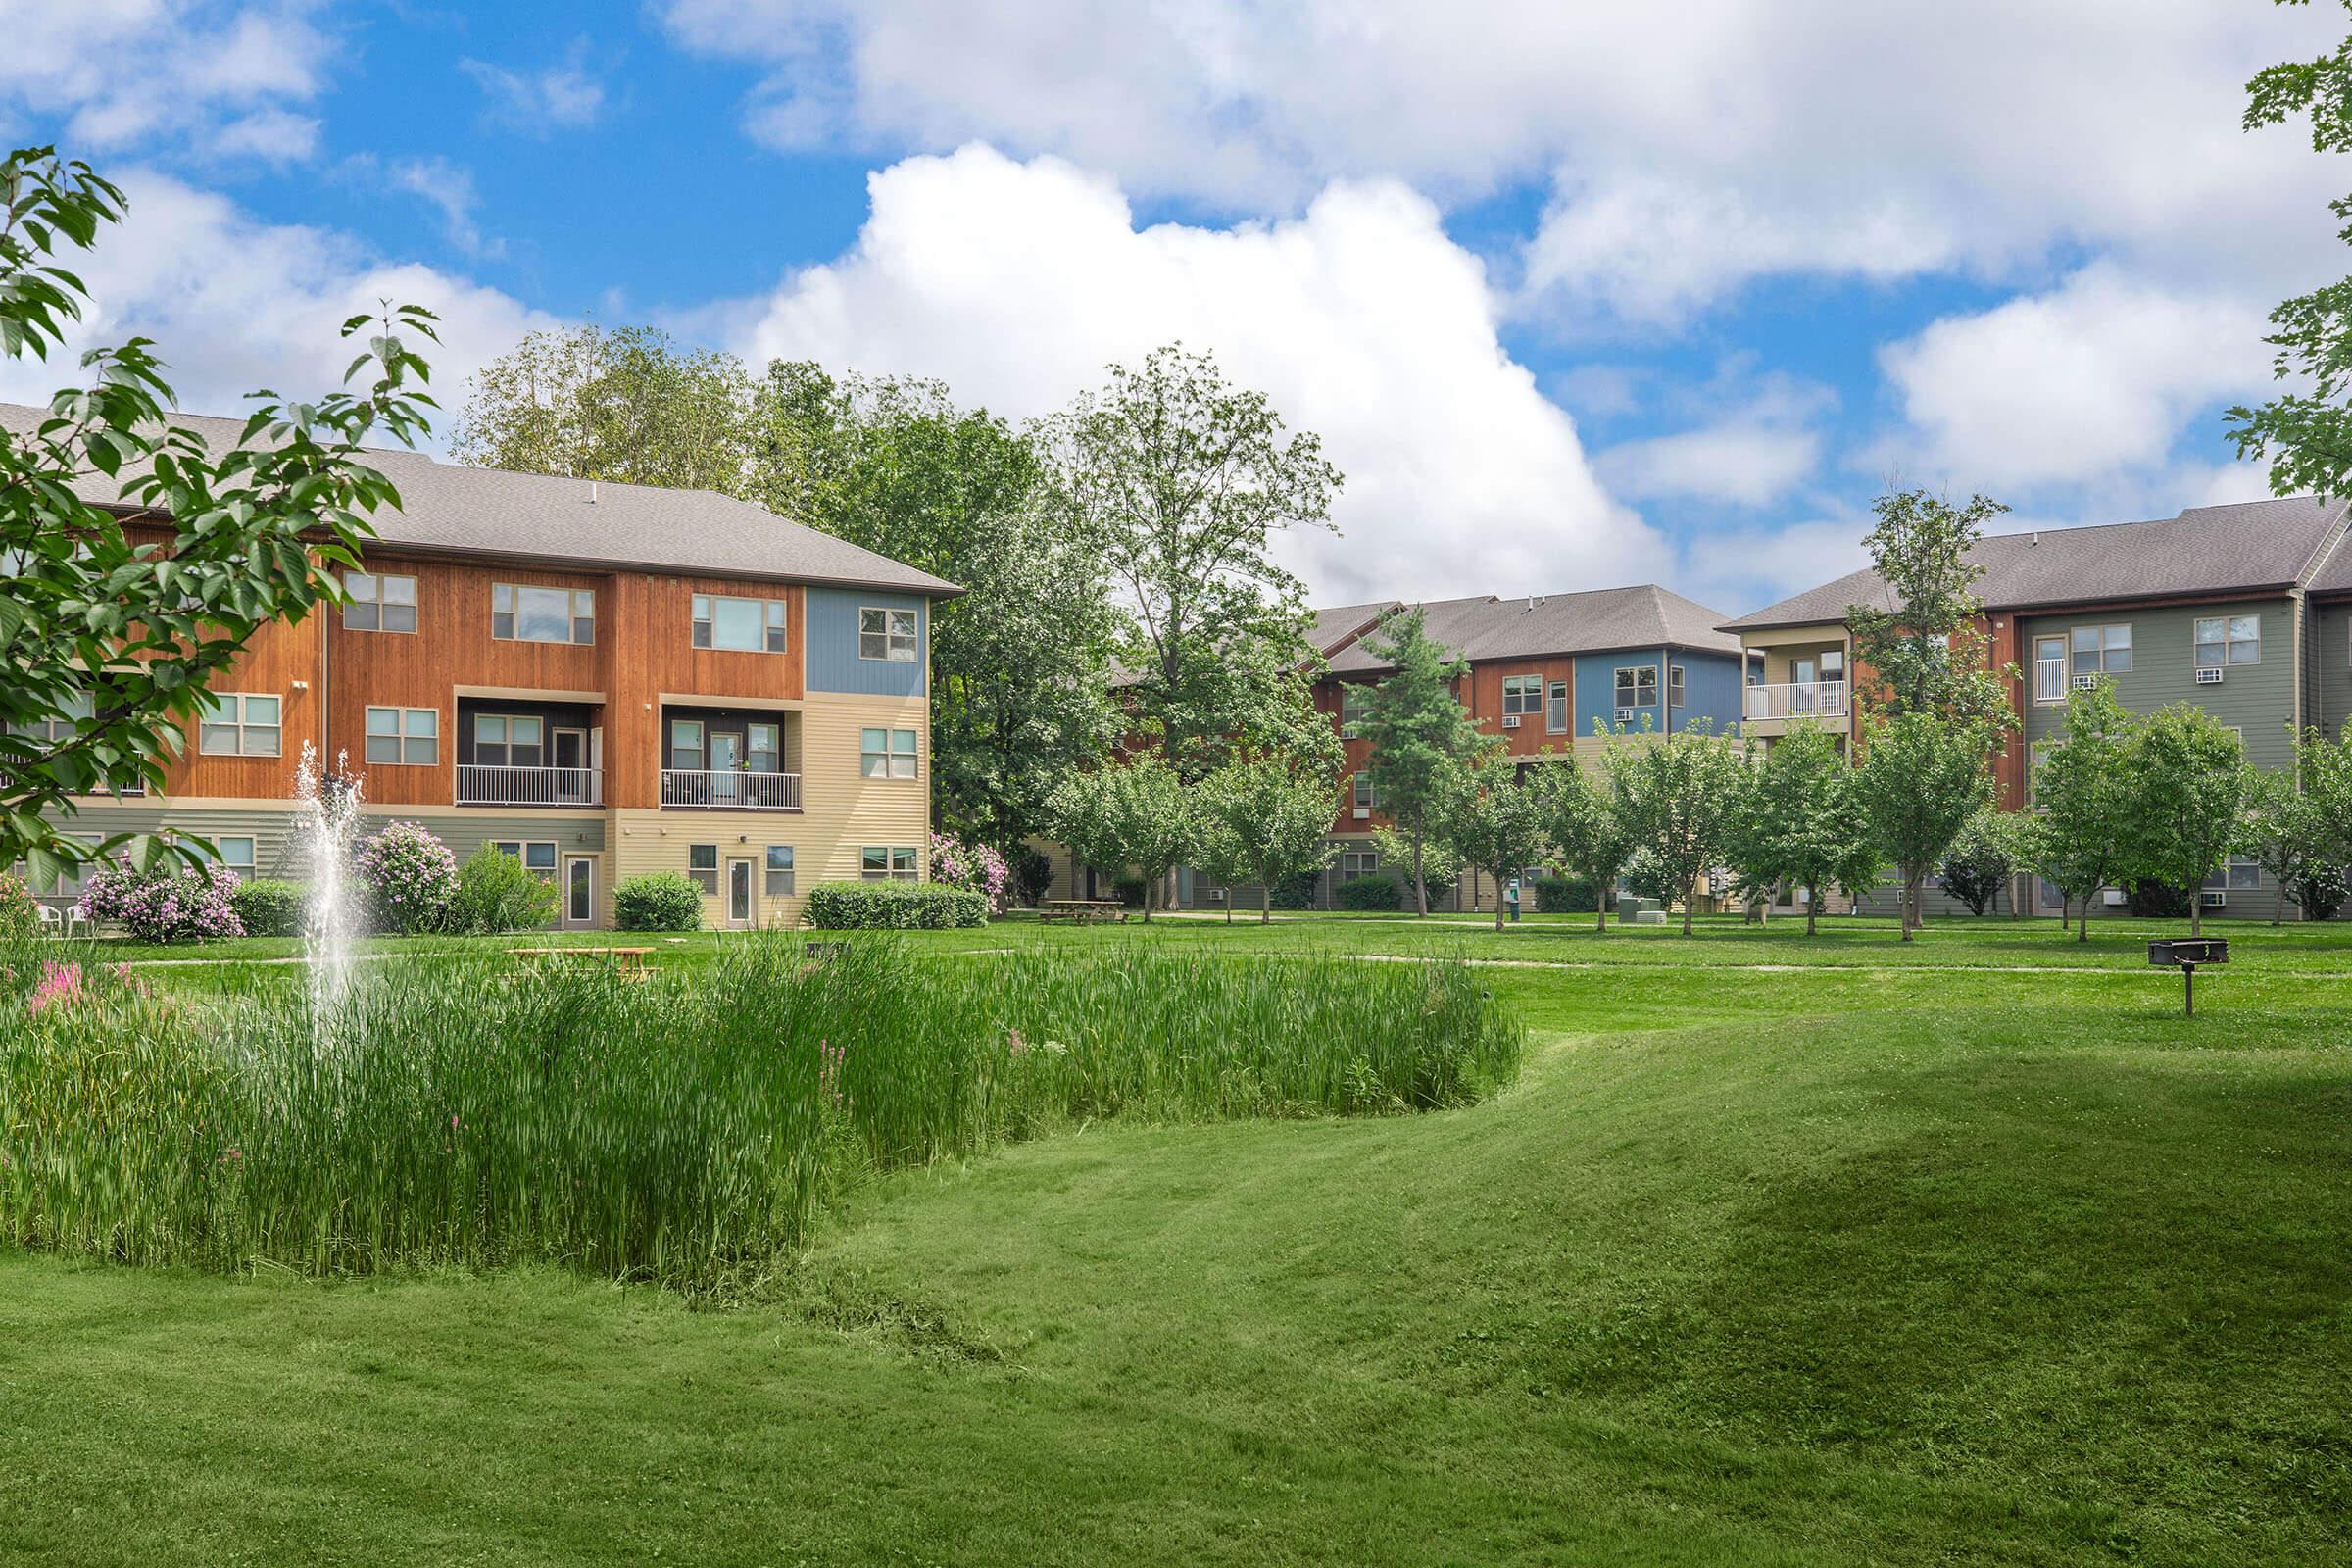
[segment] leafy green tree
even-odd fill
[[[1185,779],[1198,779],[1228,751],[1278,751],[1310,727],[1302,672],[1315,663],[1302,584],[1271,557],[1276,536],[1294,528],[1330,528],[1330,502],[1344,480],[1311,433],[1290,433],[1264,395],[1227,382],[1212,357],[1172,345],[1152,351],[1138,369],[1113,365],[1105,388],[1084,396],[1046,429],[1046,443],[1070,522],[1097,551],[1130,623],[1120,654],[1135,717]]]
[[[1955,721],[2005,729],[2011,722],[2007,688],[2016,671],[1993,668],[1980,619],[1983,608],[1973,589],[1984,570],[1968,561],[1968,552],[1982,536],[1984,521],[2008,509],[1979,494],[1962,507],[1917,490],[1882,496],[1873,505],[1879,520],[1864,540],[1885,589],[1881,604],[1850,606],[1846,613],[1858,666],[1854,694],[1869,715],[1888,718],[1908,712],[1934,712]]]
[[[2286,767],[2254,771],[2248,784],[2246,852],[2282,892],[2272,922],[2279,925],[2286,898],[2294,898],[2305,920],[2324,917],[2315,906],[2334,906],[2344,896],[2343,868],[2352,862],[2352,795],[2332,786],[2337,779],[2352,783],[2352,736],[2328,742],[2315,729],[2297,735],[2295,763]]]
[[[270,622],[297,623],[340,591],[334,569],[355,564],[370,512],[398,504],[393,483],[367,462],[367,447],[409,443],[427,430],[427,365],[415,346],[435,336],[430,312],[407,305],[345,320],[343,337],[366,336],[339,391],[311,402],[259,393],[237,440],[224,450],[170,418],[173,397],[151,342],[140,338],[83,354],[84,386],[58,392],[43,422],[28,436],[0,432],[0,629],[10,664],[0,701],[0,866],[24,858],[41,883],[73,865],[121,852],[145,872],[167,854],[196,863],[212,853],[200,842],[119,832],[85,844],[63,832],[83,795],[136,786],[160,791],[210,682],[229,668],[250,637]],[[85,166],[36,146],[0,159],[0,353],[46,360],[89,296],[63,259],[94,249],[101,226],[122,220],[123,193]],[[78,498],[76,484],[118,491],[128,516]],[[134,543],[126,524],[170,526],[163,543]]]
[[[1729,847],[1729,858],[1752,899],[1767,899],[1781,885],[1807,889],[1806,935],[1815,935],[1822,892],[1852,864],[1859,842],[1871,834],[1839,738],[1817,723],[1791,723],[1784,736],[1772,741],[1754,770],[1745,809],[1737,823]]]
[[[2119,879],[2126,867],[2125,853],[2131,831],[2125,762],[2138,721],[2114,698],[2111,682],[2102,676],[2089,687],[2069,693],[2064,731],[2035,769],[2030,791],[2038,815],[2033,847],[2034,865],[2061,893],[2065,910],[2080,901],[2082,924],[2077,940],[2087,941],[2087,910],[2098,890]]]
[[[1596,930],[1606,931],[1607,902],[1633,849],[1631,832],[1616,810],[1609,792],[1577,762],[1568,760],[1547,767],[1538,777],[1545,808],[1544,829],[1559,863],[1572,874],[1593,883],[1596,897]]]
[[[1071,849],[1081,862],[1102,870],[1133,872],[1145,882],[1144,917],[1147,922],[1168,875],[1194,852],[1198,839],[1196,815],[1188,787],[1157,754],[1148,753],[1069,776],[1051,794],[1047,814],[1054,837]]]
[[[1220,881],[1255,880],[1261,890],[1261,924],[1270,920],[1272,888],[1285,877],[1320,871],[1333,855],[1328,841],[1335,815],[1336,786],[1331,774],[1318,767],[1300,768],[1285,758],[1234,759],[1207,775],[1195,790],[1205,854]]]
[[[1382,807],[1412,843],[1412,871],[1417,915],[1428,913],[1427,842],[1443,818],[1443,808],[1461,787],[1461,770],[1496,743],[1480,734],[1455,694],[1468,667],[1426,634],[1423,612],[1417,608],[1394,615],[1367,639],[1367,650],[1391,670],[1370,692],[1360,732],[1370,743],[1369,773]]]
[[[479,370],[455,425],[450,450],[457,461],[482,466],[598,480],[750,494],[756,479],[747,415],[752,405],[752,381],[740,360],[718,351],[682,349],[661,330],[646,326],[603,327],[589,324],[528,333],[515,348]]]
[[[2240,739],[2201,708],[2186,702],[2164,706],[2141,721],[2123,759],[2128,831],[2126,857],[2132,875],[2186,891],[2193,934],[2201,934],[2202,885],[2247,839],[2248,771]]]
[[[1457,854],[1443,838],[1432,836],[1421,842],[1421,880],[1431,901],[1444,901],[1464,880],[1464,869]],[[1384,868],[1411,864],[1414,855],[1414,841],[1410,835],[1398,832],[1394,826],[1376,827],[1371,840],[1378,863]]]
[[[1862,760],[1854,775],[1862,813],[1886,860],[1897,867],[1904,893],[1902,941],[1911,942],[1921,921],[1925,882],[1974,813],[1990,803],[1991,792],[1986,760],[1995,741],[1989,727],[1974,721],[1953,722],[1932,711],[1914,710],[1873,723],[1866,735]]]
[[[1967,905],[1980,918],[1998,906],[1999,897],[2022,861],[2019,815],[1988,806],[1972,814],[1945,853],[1937,869],[1947,892]]]
[[[1442,836],[1470,867],[1493,876],[1496,882],[1495,930],[1503,930],[1505,915],[1500,888],[1539,860],[1546,848],[1547,801],[1540,786],[1521,779],[1516,765],[1498,758],[1464,772],[1465,783],[1448,802]]]
[[[1602,758],[1614,813],[1625,828],[1637,852],[1647,851],[1662,885],[1684,903],[1683,935],[1691,935],[1695,889],[1700,877],[1726,862],[1748,800],[1751,773],[1738,746],[1731,738],[1714,734],[1708,720],[1698,719],[1689,729],[1658,737],[1646,731],[1612,737]]]

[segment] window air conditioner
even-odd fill
[[[2226,891],[2209,889],[2201,891],[2201,905],[2206,907],[2225,907],[2227,901]]]
[[[1370,808],[1363,807],[1357,807],[1352,808],[1352,817],[1356,820],[1367,820],[1371,814]]]
[[[2078,674],[2072,677],[2070,683],[2073,690],[2090,690],[2095,687],[2097,678],[2095,675]]]
[[[2195,684],[2224,684],[2225,670],[2219,667],[2199,667],[2195,672]]]
[[[1206,901],[1212,903],[1222,903],[1226,901],[1228,896],[1227,890],[1220,887],[1213,887],[1206,890]]]
[[[1504,714],[1501,721],[1503,728],[1507,730],[1520,727],[1522,714]]]
[[[2103,902],[2108,906],[2121,906],[2127,904],[2128,900],[2127,894],[2123,890],[2112,888],[2103,890]]]
[[[1629,708],[1617,708],[1615,711],[1615,717],[1618,722],[1632,722],[1636,715],[1636,710]]]

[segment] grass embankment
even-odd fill
[[[1086,1129],[889,1178],[862,1190],[769,1301],[727,1313],[529,1271],[391,1281],[237,1280],[19,1258],[0,1265],[0,1555],[51,1561],[253,1560],[790,1563],[2314,1563],[2352,1552],[2352,986],[2289,978],[2329,955],[2249,943],[2185,1022],[2177,984],[2116,943],[2109,974],[1650,966],[1481,971],[1540,1041],[1521,1082],[1489,1103],[1414,1117]],[[1181,950],[1204,938],[1171,923],[1152,939]]]

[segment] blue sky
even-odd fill
[[[1318,598],[1550,591],[1657,578],[1733,613],[1850,567],[1871,497],[1889,482],[1995,494],[2023,526],[2107,521],[2260,493],[2264,476],[2229,459],[2218,411],[2268,386],[2261,318],[2278,298],[2346,270],[2324,202],[2347,179],[2288,129],[2248,137],[2235,124],[2247,74],[2347,29],[2341,12],[2208,0],[1891,8],[1856,0],[1706,0],[1663,11],[1472,0],[1439,11],[1400,0],[1173,1],[1117,9],[1071,0],[662,0],[643,6],[308,4],[300,0],[24,0],[12,58],[0,61],[0,124],[15,141],[56,140],[130,185],[131,224],[87,270],[102,299],[94,336],[152,331],[175,363],[190,409],[225,409],[245,387],[318,383],[335,364],[325,323],[390,291],[445,310],[444,393],[526,330],[578,320],[648,321],[741,354],[942,376],[965,399],[1028,418],[1171,336],[1208,348],[1324,440],[1348,476],[1339,537],[1285,543]],[[58,370],[16,367],[0,393],[37,397]]]

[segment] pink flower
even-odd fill
[[[88,994],[83,982],[81,965],[77,962],[62,962],[43,958],[41,976],[27,1002],[27,1013],[36,1017],[55,1007],[69,1006],[85,999]]]

